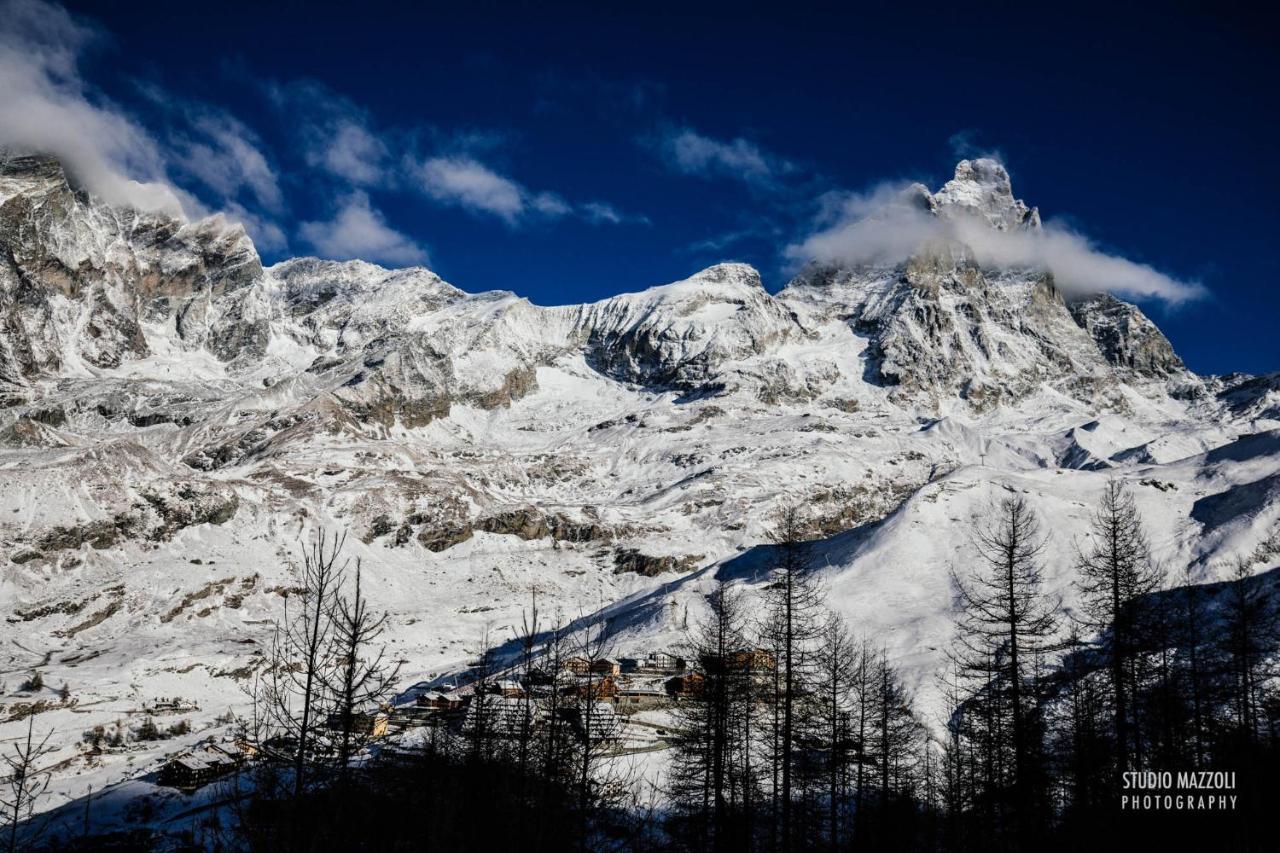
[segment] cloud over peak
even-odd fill
[[[284,210],[284,199],[273,168],[254,133],[236,118],[218,108],[174,98],[153,84],[140,84],[138,90],[162,116],[168,131],[154,134],[130,113],[89,84],[82,74],[81,63],[94,45],[106,39],[105,34],[58,5],[40,0],[0,0],[0,147],[55,155],[77,184],[112,205],[199,218],[216,209],[243,223],[260,246],[284,247],[283,230],[262,212],[275,216]],[[173,181],[173,175],[209,189],[209,205]]]
[[[94,95],[80,77],[79,64],[82,55],[101,34],[60,7],[40,0],[3,0],[0,4],[0,146],[55,155],[85,188],[111,202],[147,210],[183,211],[199,205],[165,180],[165,154],[149,134],[118,107]]]
[[[1202,296],[1207,292],[1199,283],[1180,280],[1149,266],[1100,249],[1091,239],[1059,221],[1047,221],[1042,227],[996,228],[984,214],[965,208],[940,206],[923,186],[887,183],[862,193],[830,193],[820,200],[820,212],[808,232],[785,248],[784,255],[793,268],[812,262],[842,266],[894,266],[931,247],[948,246],[959,247],[981,265],[992,268],[1050,271],[1058,287],[1071,295],[1110,292],[1129,298],[1161,300],[1173,306]]]

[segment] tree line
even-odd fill
[[[970,530],[976,560],[953,571],[956,634],[937,691],[945,708],[928,719],[887,651],[827,607],[800,510],[787,508],[774,519],[768,580],[758,594],[722,581],[708,597],[708,611],[688,628],[685,655],[697,674],[671,710],[670,750],[658,790],[616,752],[623,721],[606,701],[606,678],[596,665],[612,652],[606,625],[572,629],[544,618],[534,597],[514,637],[515,656],[498,662],[486,637],[467,674],[465,710],[432,718],[394,746],[378,741],[368,712],[391,698],[398,671],[381,640],[388,616],[371,610],[361,588],[361,566],[343,557],[343,537],[321,534],[310,547],[253,687],[239,735],[260,758],[226,784],[228,808],[186,834],[202,850],[465,850],[515,846],[525,850],[870,851],[1085,850],[1128,842],[1245,850],[1268,849],[1264,807],[1278,792],[1280,698],[1273,666],[1278,639],[1275,581],[1240,561],[1225,584],[1179,584],[1152,558],[1150,541],[1133,495],[1112,481],[1095,507],[1088,536],[1074,545],[1076,607],[1067,608],[1042,577],[1051,535],[1035,507],[1020,495],[1002,499]],[[1130,773],[1203,770],[1234,772],[1234,794],[1234,808],[1213,813],[1125,809]],[[97,849],[90,838],[57,840],[67,849]]]
[[[1225,584],[1176,586],[1155,560],[1134,496],[1113,480],[1094,509],[1088,536],[1074,548],[1076,607],[1068,609],[1043,580],[1044,557],[1052,542],[1041,518],[1025,497],[1011,496],[997,503],[971,531],[977,561],[954,572],[956,631],[939,689],[946,705],[941,719],[927,722],[883,649],[855,637],[848,624],[822,606],[822,591],[803,558],[802,527],[796,510],[784,511],[777,526],[775,567],[764,592],[764,618],[750,618],[739,590],[722,584],[710,598],[710,615],[692,631],[690,646],[707,681],[701,695],[677,707],[681,731],[673,767],[665,838],[678,849],[726,851],[863,850],[1097,850],[1128,842],[1182,849],[1271,849],[1263,811],[1280,790],[1280,697],[1274,665],[1278,634],[1276,578],[1252,575],[1247,561],[1239,561]],[[1235,773],[1231,789],[1161,791],[1134,788],[1145,771],[1223,771]],[[1124,795],[1235,796],[1231,808],[1200,811],[1125,806]],[[766,649],[773,664],[764,671],[752,670],[751,648]]]

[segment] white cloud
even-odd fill
[[[294,116],[303,147],[304,158],[309,166],[321,169],[355,186],[368,187],[382,185],[388,182],[391,176],[388,166],[390,151],[385,141],[374,129],[370,116],[353,102],[316,81],[301,80],[285,84],[270,85],[267,92],[279,108],[286,110]]]
[[[610,204],[598,202],[589,202],[581,205],[582,214],[589,222],[596,223],[619,224],[625,221],[627,217]]]
[[[998,149],[983,146],[978,143],[979,134],[977,130],[971,128],[958,131],[949,137],[948,144],[954,156],[958,159],[992,159],[1002,164],[1006,164],[1006,159],[1002,152]]]
[[[897,265],[929,245],[963,245],[978,263],[995,268],[1035,269],[1051,271],[1058,287],[1068,293],[1081,294],[1107,291],[1131,298],[1152,298],[1175,304],[1205,295],[1201,284],[1179,280],[1144,264],[1102,251],[1085,236],[1054,220],[1037,230],[997,231],[977,217],[962,215],[940,217],[927,211],[918,188],[886,184],[866,193],[831,194],[821,201],[823,210],[812,232],[786,248],[784,254],[793,265],[815,262],[850,266],[867,265]]]
[[[333,219],[322,222],[303,222],[299,228],[299,235],[322,256],[337,259],[363,259],[403,265],[428,264],[427,251],[407,236],[388,226],[382,214],[372,206],[366,192],[356,191],[343,198]]]
[[[552,192],[533,192],[518,182],[499,173],[468,154],[433,156],[420,163],[410,163],[409,167],[427,196],[443,204],[459,207],[472,213],[493,216],[514,227],[532,218],[555,219],[576,216],[593,225],[648,221],[643,217],[625,215],[612,206],[601,202],[575,204]]]
[[[350,118],[342,118],[332,125],[328,139],[308,152],[308,162],[314,165],[320,165],[335,175],[345,178],[355,185],[369,186],[379,183],[383,177],[383,164],[389,154],[386,145],[362,123]]]
[[[759,185],[771,183],[781,174],[791,170],[790,164],[767,153],[754,143],[740,137],[725,142],[700,134],[688,128],[670,130],[661,141],[661,149],[670,165],[680,172],[691,175],[728,177]]]
[[[274,173],[254,134],[238,120],[218,110],[173,99],[156,86],[140,87],[145,95],[162,108],[178,128],[162,140],[141,126],[131,115],[90,86],[80,72],[82,56],[106,36],[57,5],[39,0],[0,0],[0,146],[57,156],[70,176],[81,186],[110,204],[195,217],[211,212],[199,199],[171,181],[170,174],[191,178],[209,188],[218,198],[213,206],[244,225],[260,246],[271,251],[286,246],[281,228],[237,199],[243,189],[259,208],[275,213],[283,209],[283,197]]]
[[[79,75],[78,62],[83,51],[100,35],[58,6],[36,0],[3,0],[0,4],[0,145],[56,155],[83,186],[111,203],[151,210],[201,212],[195,200],[165,181],[165,153],[143,129],[115,105],[92,96]]]
[[[280,212],[284,206],[283,196],[274,171],[253,132],[241,122],[224,112],[210,108],[192,108],[186,111],[191,131],[177,135],[172,156],[176,168],[196,178],[228,202],[235,199],[243,189],[248,191],[260,206],[272,212]]]
[[[556,218],[568,215],[573,212],[573,207],[561,197],[556,194],[548,192],[541,192],[529,198],[529,206],[538,212],[549,217]]]
[[[513,225],[525,213],[529,203],[526,190],[514,181],[499,174],[477,161],[465,155],[429,158],[420,165],[418,172],[422,187],[430,197],[444,203],[458,206],[469,211],[493,215]]]

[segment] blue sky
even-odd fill
[[[1204,289],[1197,299],[1172,299],[1158,286],[1142,301],[1193,369],[1205,372],[1280,370],[1280,292],[1275,285],[1278,182],[1274,122],[1277,62],[1268,22],[1217,4],[1213,15],[1170,7],[1160,13],[1060,5],[1049,11],[1000,4],[989,13],[917,6],[867,12],[847,4],[789,4],[762,11],[736,6],[651,6],[632,14],[618,4],[362,4],[290,3],[66,3],[0,0],[0,117],[18,142],[50,142],[102,191],[182,204],[191,212],[227,211],[250,226],[267,261],[298,254],[363,257],[394,265],[423,262],[465,290],[510,289],[543,304],[584,301],[680,278],[721,259],[756,264],[771,289],[781,288],[797,262],[794,247],[828,225],[834,199],[861,198],[887,183],[917,179],[937,189],[960,157],[994,152],[1008,165],[1017,194],[1095,253],[1151,266],[1160,280]]]

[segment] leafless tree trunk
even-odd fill
[[[361,563],[358,559],[355,564],[354,587],[350,595],[335,595],[330,616],[333,648],[332,657],[336,664],[336,671],[325,670],[321,674],[324,685],[332,697],[340,723],[337,763],[340,779],[347,780],[352,756],[369,740],[370,731],[364,726],[357,730],[356,723],[359,713],[376,713],[377,707],[391,691],[399,672],[399,665],[387,663],[385,646],[375,649],[374,645],[386,629],[387,613],[375,614],[371,612],[361,587],[362,576]]]
[[[536,590],[531,593],[531,605],[529,611],[522,611],[521,629],[518,638],[521,648],[521,669],[523,694],[521,698],[521,713],[517,738],[517,764],[522,786],[524,785],[530,770],[534,722],[533,681],[535,654],[539,625],[539,616]]]
[[[12,744],[11,749],[0,756],[8,772],[1,783],[3,792],[0,796],[0,805],[3,809],[9,825],[7,850],[12,853],[18,850],[19,824],[33,815],[36,803],[49,785],[50,777],[49,772],[40,770],[35,766],[45,756],[53,752],[54,748],[49,745],[52,729],[38,743],[34,737],[34,716],[28,718],[28,732],[24,739]],[[28,836],[25,841],[33,840]]]
[[[979,682],[978,689],[989,692],[998,688],[1007,691],[1014,774],[1010,784],[1017,795],[1020,819],[1029,819],[1027,812],[1034,798],[1033,764],[1041,746],[1031,724],[1031,707],[1035,701],[1030,663],[1033,657],[1052,647],[1057,631],[1056,613],[1061,603],[1043,593],[1039,560],[1047,542],[1034,511],[1021,497],[1002,500],[990,524],[977,530],[974,540],[986,566],[969,578],[953,577],[961,608],[956,658],[970,677],[986,678],[987,661],[994,659],[998,662],[997,684]]]
[[[299,800],[305,790],[319,733],[325,722],[322,705],[326,698],[324,686],[327,680],[337,681],[338,662],[335,654],[334,629],[335,597],[342,584],[348,563],[342,556],[346,534],[327,534],[321,529],[312,544],[304,551],[299,583],[300,606],[291,614],[287,597],[284,617],[276,626],[262,697],[265,707],[260,717],[267,740],[265,753],[284,752],[281,757],[289,757],[294,771],[293,796]]]
[[[1151,559],[1149,543],[1133,496],[1117,481],[1109,482],[1094,516],[1089,548],[1078,555],[1079,586],[1090,628],[1111,631],[1110,670],[1113,691],[1117,775],[1129,769],[1131,751],[1128,670],[1135,651],[1136,599],[1159,588],[1161,573]]]
[[[764,632],[779,651],[777,666],[780,677],[780,690],[775,698],[780,705],[780,722],[775,759],[780,779],[778,791],[782,850],[790,851],[793,846],[793,801],[795,782],[797,723],[797,696],[806,690],[812,664],[813,644],[820,634],[821,593],[816,583],[807,573],[802,548],[805,530],[803,517],[793,505],[783,509],[777,517],[771,538],[777,546],[777,562],[768,588],[769,610]]]
[[[840,812],[843,805],[843,792],[851,758],[849,726],[854,704],[854,688],[857,674],[861,664],[858,646],[854,642],[844,621],[837,615],[831,614],[824,629],[817,664],[818,727],[817,736],[827,749],[826,784],[827,811],[826,820],[831,849],[838,849],[841,835]]]

